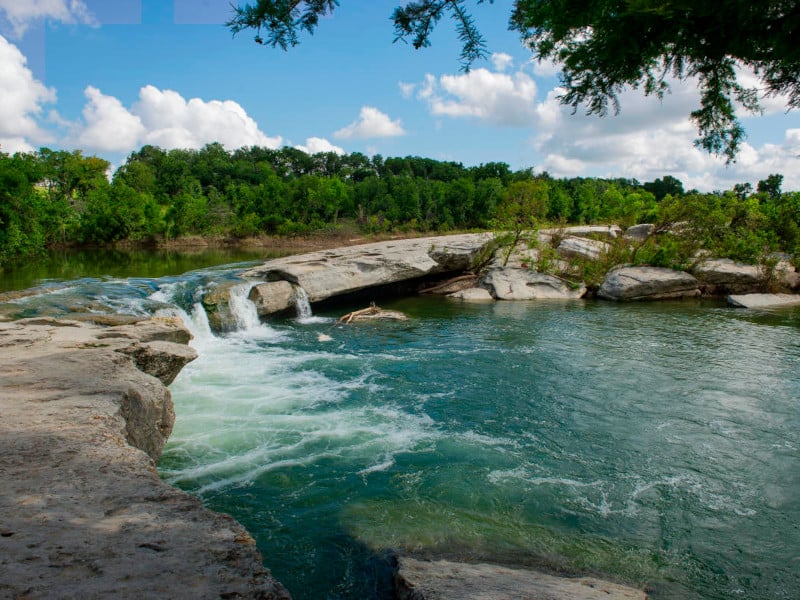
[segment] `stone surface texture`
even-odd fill
[[[555,577],[544,573],[489,564],[470,564],[445,561],[424,561],[401,556],[395,578],[396,595],[399,600],[461,600],[465,599],[480,600],[646,600],[649,596],[643,591],[619,584],[588,577],[573,578]]]
[[[762,292],[766,281],[766,274],[764,268],[758,265],[749,265],[735,262],[729,259],[709,259],[701,262],[693,268],[693,273],[701,285],[706,294],[712,295],[725,294],[745,294]]]
[[[796,294],[773,294],[753,293],[755,294],[733,295],[729,295],[727,298],[728,303],[734,307],[754,309],[767,308],[775,308],[796,306],[800,306],[800,295]]]
[[[601,241],[577,237],[566,237],[560,243],[557,250],[562,256],[569,257],[583,258],[591,260],[596,260],[609,251],[611,247],[608,243]]]
[[[511,267],[489,269],[484,275],[481,282],[482,286],[490,290],[495,298],[502,300],[570,299],[577,299],[583,297],[587,288],[583,285],[572,285],[559,278],[527,269]]]
[[[284,313],[291,310],[295,309],[295,292],[293,286],[287,281],[276,281],[256,285],[251,288],[248,299],[255,304],[259,317],[268,317]]]
[[[237,285],[240,285],[244,282],[228,281],[219,283],[212,289],[203,295],[201,302],[206,312],[210,328],[214,331],[219,332],[233,331],[236,327],[236,323],[230,307],[231,289]]]
[[[636,241],[644,241],[649,238],[652,234],[655,228],[654,224],[638,224],[627,228],[624,234],[625,237]]]
[[[691,274],[659,267],[640,267],[618,267],[607,273],[598,293],[600,297],[611,300],[624,301],[674,299],[693,297],[698,297],[700,293],[697,280]]]
[[[569,236],[584,237],[590,235],[606,236],[614,240],[622,234],[622,229],[617,225],[580,225],[561,228],[540,229],[540,235],[550,235]]]
[[[244,277],[269,281],[284,280],[303,287],[311,303],[369,288],[411,280],[437,274],[461,272],[470,268],[476,255],[492,238],[491,234],[481,233],[399,240],[346,247],[274,259],[243,273]]]
[[[269,575],[250,535],[233,518],[204,509],[199,500],[162,482],[154,467],[175,420],[171,398],[165,385],[181,366],[196,356],[185,344],[191,336],[177,319],[160,318],[108,328],[84,322],[43,318],[0,323],[0,477],[3,483],[0,506],[0,598],[195,598],[289,598],[284,588]]]
[[[790,256],[777,253],[767,257],[777,261],[774,268],[774,276],[782,287],[789,291],[800,290],[800,274],[798,274],[796,267],[792,264]]]
[[[447,298],[469,302],[493,302],[494,299],[487,289],[481,288],[471,288],[448,294]]]

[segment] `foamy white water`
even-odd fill
[[[356,584],[370,558],[364,548],[394,547],[449,552],[506,552],[555,560],[566,569],[584,569],[664,590],[663,597],[726,598],[741,588],[752,598],[787,597],[800,573],[785,566],[784,558],[800,541],[790,528],[800,515],[781,501],[797,489],[796,354],[788,359],[771,351],[796,344],[789,328],[769,328],[696,307],[531,306],[519,303],[463,308],[426,298],[431,314],[408,323],[350,328],[298,319],[267,325],[253,322],[244,287],[239,289],[241,330],[222,336],[211,336],[199,304],[187,314],[201,358],[187,366],[172,386],[178,420],[160,468],[167,480],[202,495],[211,506],[235,514],[254,532],[274,571],[298,598],[338,597],[369,598],[373,583]],[[710,378],[705,365],[725,368],[726,379]],[[764,534],[772,527],[784,532],[780,539]]]
[[[324,323],[329,323],[335,321],[329,318],[314,316],[309,298],[306,291],[299,285],[293,286],[294,292],[294,298],[297,315],[296,322],[304,325]]]

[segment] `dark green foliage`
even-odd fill
[[[527,240],[533,244],[536,239],[536,232],[540,223],[547,211],[549,196],[549,182],[544,179],[535,180],[513,182],[508,188],[505,197],[498,207],[497,216],[493,223],[494,227],[499,230],[498,239],[499,246],[504,247],[504,259],[503,266],[507,264],[511,254],[521,241]]]
[[[319,17],[333,12],[334,7],[338,4],[337,0],[306,0],[301,3],[294,0],[260,0],[254,5],[246,4],[242,7],[233,6],[236,16],[226,24],[235,34],[246,29],[255,29],[257,33],[254,39],[257,43],[285,49],[298,43],[297,32],[302,31],[313,32],[318,23]],[[266,39],[261,36],[262,30],[265,30]]]
[[[667,175],[662,178],[658,178],[651,182],[644,183],[642,187],[647,191],[654,195],[656,201],[660,202],[666,195],[677,196],[684,195],[684,190],[682,182],[673,176]]]
[[[780,198],[783,179],[783,175],[779,174],[771,174],[764,180],[760,180],[757,185],[757,192],[767,194],[772,199]]]
[[[9,265],[42,252],[47,247],[74,244],[110,244],[122,241],[147,241],[192,235],[242,237],[266,235],[290,236],[323,233],[445,232],[489,228],[506,230],[519,241],[523,232],[545,224],[659,222],[659,227],[673,231],[638,249],[633,261],[668,266],[687,265],[700,248],[738,260],[757,261],[776,249],[795,255],[800,251],[800,193],[780,193],[781,175],[772,175],[759,185],[759,193],[683,194],[681,182],[668,176],[660,180],[676,193],[657,202],[653,193],[633,179],[557,178],[525,170],[514,172],[504,163],[489,163],[473,167],[418,157],[368,157],[359,153],[341,156],[331,153],[309,155],[296,149],[244,148],[231,153],[216,143],[197,150],[163,150],[149,145],[132,154],[108,182],[106,161],[74,152],[43,150],[33,154],[0,155],[0,266]],[[595,266],[588,265],[583,270],[588,278]]]
[[[516,0],[511,23],[528,41],[538,58],[553,58],[563,64],[564,102],[576,108],[584,104],[590,113],[605,115],[610,108],[619,110],[618,94],[626,87],[642,88],[645,93],[662,97],[668,88],[667,77],[698,78],[702,105],[691,114],[701,135],[697,143],[708,151],[734,159],[745,133],[735,113],[735,102],[754,112],[759,110],[756,90],[745,88],[737,81],[735,70],[737,63],[752,68],[759,76],[768,95],[787,94],[789,107],[800,107],[800,52],[796,43],[797,33],[800,29],[800,8],[797,3],[782,0],[701,2],[686,0],[606,0],[595,2],[576,2],[572,0]]]

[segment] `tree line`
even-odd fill
[[[357,229],[365,233],[397,232],[402,233],[504,228],[506,218],[522,205],[534,223],[636,223],[692,220],[706,228],[710,220],[721,225],[715,236],[743,238],[726,242],[728,255],[744,260],[779,249],[796,255],[800,241],[800,192],[782,193],[782,176],[777,173],[758,183],[756,189],[742,183],[727,191],[704,194],[684,191],[682,183],[669,175],[643,184],[634,179],[556,178],[529,170],[512,171],[507,163],[495,162],[466,167],[459,163],[412,156],[387,158],[378,155],[322,153],[311,155],[294,148],[249,147],[230,152],[217,142],[196,150],[166,150],[148,145],[133,153],[110,177],[108,161],[76,151],[42,149],[35,153],[0,154],[0,266],[8,266],[41,253],[50,246],[103,245],[123,241],[149,243],[191,235],[242,238],[261,235],[290,236]]]

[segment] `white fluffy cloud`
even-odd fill
[[[511,67],[514,60],[512,56],[506,53],[493,53],[490,58],[495,70],[498,71],[504,71]]]
[[[140,140],[144,137],[146,130],[141,118],[128,111],[117,98],[103,94],[96,88],[89,86],[84,93],[89,101],[82,111],[86,126],[78,134],[77,143],[82,147],[111,151],[124,152],[135,148]]]
[[[83,111],[84,123],[79,126],[74,136],[77,144],[92,150],[122,152],[132,150],[143,144],[151,144],[166,148],[199,148],[208,143],[217,142],[230,149],[254,145],[275,148],[280,147],[282,137],[267,137],[259,128],[257,124],[238,103],[231,101],[205,101],[196,97],[187,101],[177,92],[170,90],[161,90],[149,85],[140,89],[139,100],[129,110],[117,98],[102,94],[99,89],[89,86],[85,92],[88,102]]]
[[[529,126],[535,116],[536,83],[528,75],[521,71],[512,75],[479,68],[460,75],[443,75],[438,78],[428,74],[416,97],[427,103],[432,114],[456,117],[472,117],[499,125],[510,126]]]
[[[308,154],[325,153],[332,152],[339,155],[345,154],[344,149],[331,143],[326,139],[317,137],[309,137],[304,145],[297,145],[294,147]]]
[[[736,73],[737,81],[744,87],[748,89],[754,89],[758,91],[759,103],[762,112],[767,115],[779,113],[786,111],[789,100],[789,96],[785,94],[781,95],[773,95],[769,96],[764,93],[765,86],[757,74],[750,68],[739,65],[736,68]],[[752,116],[753,114],[738,106],[737,112],[737,116],[742,117]]]
[[[21,36],[32,22],[39,20],[51,19],[70,24],[82,24],[97,25],[96,20],[87,6],[82,0],[0,0],[0,13],[4,15],[5,19],[11,26],[15,35]]]
[[[695,81],[670,81],[671,91],[663,100],[642,95],[641,90],[628,90],[620,94],[621,113],[604,117],[588,116],[580,109],[573,114],[572,108],[561,105],[558,98],[562,90],[555,88],[538,98],[536,82],[522,70],[512,74],[500,71],[510,66],[502,57],[494,56],[496,70],[478,69],[465,74],[434,76],[429,74],[416,89],[416,97],[427,105],[431,115],[476,119],[491,124],[531,131],[531,145],[541,157],[534,166],[555,176],[622,176],[647,181],[670,174],[682,180],[687,187],[703,190],[728,189],[740,181],[754,183],[772,173],[784,173],[786,189],[800,189],[800,129],[786,129],[784,141],[756,147],[744,144],[735,164],[725,165],[724,159],[707,154],[693,145],[698,133],[688,115],[700,105],[699,93]],[[774,114],[786,108],[785,98],[762,101],[766,114]],[[558,65],[541,63],[532,67],[537,75],[552,76]],[[739,79],[746,85],[756,85],[756,77],[741,70]],[[754,118],[746,127],[758,126]]]
[[[693,145],[698,134],[688,114],[699,105],[699,94],[694,83],[673,81],[671,85],[672,91],[661,103],[654,97],[644,97],[640,91],[630,90],[620,95],[622,107],[620,115],[601,118],[585,115],[579,111],[573,116],[571,109],[560,105],[557,98],[559,90],[554,90],[538,105],[533,144],[544,158],[538,167],[556,176],[593,175],[634,177],[644,182],[669,174],[681,179],[686,187],[709,191],[716,189],[730,189],[735,183],[748,182],[755,183],[772,173],[784,173],[785,188],[797,189],[800,185],[800,129],[788,129],[782,143],[764,145],[758,148],[743,143],[735,164],[726,165],[724,159],[709,154]]]
[[[374,107],[368,106],[363,106],[360,111],[359,117],[351,124],[337,131],[332,135],[339,139],[362,139],[386,137],[393,137],[406,135],[400,120],[391,120],[389,116]]]
[[[404,98],[410,98],[413,94],[416,88],[416,84],[412,83],[399,82],[398,85]]]
[[[17,47],[7,41],[4,37],[0,36],[0,88],[2,95],[0,102],[0,148],[4,152],[30,151],[34,149],[31,143],[43,143],[50,139],[48,134],[42,130],[37,121],[42,112],[43,104],[56,102],[56,92],[35,79],[27,64],[26,59]]]

